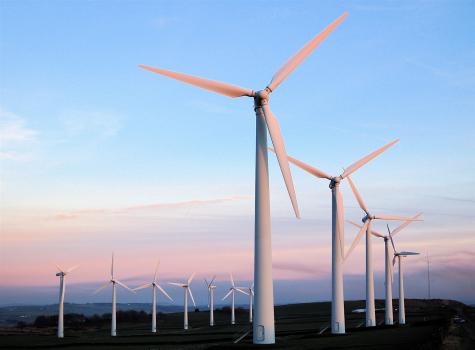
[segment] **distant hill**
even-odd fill
[[[58,304],[52,304],[50,305],[12,306],[0,307],[0,327],[10,326],[14,326],[19,322],[32,323],[37,316],[44,315],[54,315],[58,313]],[[95,314],[100,315],[111,312],[111,303],[88,303],[84,304],[68,303],[64,303],[64,313],[73,313],[82,314],[86,316],[91,316]],[[117,309],[124,311],[132,310],[150,312],[151,308],[151,304],[145,303],[117,303]],[[183,306],[177,305],[158,305],[158,312],[167,313],[179,312],[183,310]]]

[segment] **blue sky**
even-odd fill
[[[350,15],[272,95],[271,105],[280,122],[288,153],[335,175],[353,161],[399,136],[401,143],[353,175],[370,209],[399,214],[425,213],[425,221],[399,237],[403,247],[430,251],[440,257],[439,266],[446,269],[447,261],[467,269],[459,273],[475,278],[474,268],[468,266],[475,256],[473,231],[475,198],[475,46],[474,1],[291,1],[189,1],[185,2],[143,1],[0,1],[0,99],[2,247],[2,279],[5,287],[55,283],[52,262],[75,263],[87,254],[92,263],[77,274],[80,283],[101,279],[92,262],[104,261],[104,274],[111,249],[135,261],[138,269],[149,265],[158,254],[169,260],[170,278],[190,272],[184,261],[220,253],[197,264],[203,274],[213,268],[221,275],[232,269],[243,279],[251,278],[252,260],[255,124],[251,98],[231,99],[192,87],[138,69],[138,63],[180,71],[255,89],[264,88],[277,68],[345,10]],[[296,275],[277,269],[275,278],[313,278],[307,268],[315,268],[323,279],[329,267],[330,196],[327,185],[293,168],[293,175],[303,219],[295,222],[276,160],[270,157],[274,255],[274,263],[292,265]],[[347,218],[357,220],[361,215],[347,186],[343,186]],[[347,272],[351,274],[364,273],[362,244]],[[469,300],[464,290],[471,286],[458,282],[453,284],[453,296]],[[14,268],[28,272],[35,264],[38,280],[10,273]],[[349,246],[356,232],[347,226],[346,242]],[[413,273],[423,269],[423,261],[418,257]],[[383,267],[380,254],[374,257],[380,271]],[[216,259],[223,259],[220,268],[214,268]],[[133,276],[135,267],[129,266],[126,273]]]

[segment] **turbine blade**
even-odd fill
[[[236,287],[235,290],[243,294],[248,295],[250,294],[242,289],[240,288],[246,288],[244,287]]]
[[[135,294],[136,292],[134,290],[130,288],[126,285],[120,281],[119,280],[115,280],[115,282],[124,288]]]
[[[182,287],[186,287],[186,284],[179,283],[173,282],[168,282],[168,284],[177,286]]]
[[[234,290],[230,289],[226,295],[221,299],[224,300],[228,297],[229,297],[229,296],[232,292]]]
[[[210,283],[210,285],[212,285],[216,278],[216,275],[214,275]]]
[[[114,273],[114,251],[112,254],[111,270],[111,279],[113,279]]]
[[[232,273],[230,273],[230,280],[233,287],[235,286],[235,285]]]
[[[302,48],[292,57],[283,65],[277,70],[268,86],[271,91],[274,91],[280,84],[284,80],[303,62],[324,39],[343,21],[348,14],[345,12],[338,18],[333,22],[324,30],[315,37]]]
[[[157,274],[160,262],[159,258],[158,260],[155,268],[154,277],[153,281],[155,282],[157,279]]]
[[[55,264],[56,267],[59,272],[64,273],[63,269],[57,264]]]
[[[66,269],[66,273],[69,273],[77,269],[80,265],[75,265],[71,267],[67,270]]]
[[[280,128],[278,121],[275,117],[270,109],[268,104],[264,104],[263,107],[264,114],[266,122],[277,157],[279,164],[290,198],[296,217],[299,218],[300,216],[294,187],[291,173],[286,152],[283,138],[281,133]]]
[[[207,288],[211,287],[210,286],[210,285],[205,277],[204,281]]]
[[[358,244],[362,237],[366,231],[369,224],[369,220],[367,220],[361,228],[354,240],[350,248],[344,257],[345,261],[347,257],[349,257],[352,252]]]
[[[103,285],[94,291],[93,294],[94,295],[98,293],[107,287],[110,283],[110,281],[107,282]]]
[[[399,255],[403,256],[412,255],[419,255],[421,254],[416,252],[412,252],[402,251],[404,252],[400,252]]]
[[[422,214],[423,213],[418,213],[418,214],[412,217],[411,216],[411,220],[406,221],[399,226],[394,230],[393,230],[392,234],[393,236],[402,230],[410,224],[416,219],[418,219]]]
[[[346,168],[341,176],[343,178],[345,178],[350,175],[364,165],[379,155],[398,142],[399,142],[399,139],[397,139],[380,148],[364,157]]]
[[[331,180],[331,176],[320,170],[301,161],[297,159],[290,156],[287,156],[288,161],[304,170],[313,175],[320,178],[325,178],[329,180]],[[274,149],[269,147],[269,150],[275,153]]]
[[[392,237],[391,232],[389,228],[389,225],[387,225],[388,233],[389,231],[389,236],[393,249],[393,250],[395,254],[397,253],[394,242]]]
[[[375,215],[375,219],[393,221],[410,221],[408,222],[417,221],[424,221],[421,219],[413,218],[409,217],[394,215],[378,214],[380,215]]]
[[[145,284],[141,286],[134,288],[132,289],[135,291],[147,288],[152,286],[152,284],[150,283],[146,283],[148,284]]]
[[[160,285],[156,284],[157,288],[159,289],[161,293],[171,301],[173,301],[172,297],[163,289]]]
[[[383,235],[377,231],[373,229],[371,229],[371,234],[375,236],[380,238],[384,238],[384,235]],[[347,219],[347,222],[359,228],[361,228],[364,226]]]
[[[194,306],[196,307],[196,305],[192,292],[190,287],[188,287],[187,290],[190,296]]]
[[[156,73],[166,76],[170,78],[208,90],[233,98],[244,96],[254,96],[254,91],[250,89],[244,88],[234,85],[213,80],[193,76],[186,74],[171,71],[159,68],[156,68],[144,65],[138,65],[142,68],[150,71]]]
[[[195,273],[194,271],[190,277],[189,277],[187,281],[187,285],[190,285],[195,275]]]
[[[368,212],[368,210],[359,192],[351,178],[348,175],[347,179],[349,183],[353,193],[355,196],[358,203],[360,207],[365,213],[369,215]]]

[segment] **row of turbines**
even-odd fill
[[[384,237],[386,244],[386,324],[392,324],[392,308],[389,300],[392,277],[392,265],[389,260],[388,239],[392,244],[395,259],[399,262],[399,296],[403,299],[398,312],[404,316],[403,269],[402,258],[418,253],[396,251],[391,232],[386,236],[375,231],[371,226],[372,220],[388,220],[403,221],[403,223],[393,234],[411,222],[420,220],[420,214],[412,217],[405,217],[394,215],[371,215],[350,177],[354,172],[398,142],[400,140],[395,140],[371,153],[344,169],[343,173],[332,176],[287,154],[279,123],[269,106],[270,96],[278,87],[349,14],[344,13],[308,43],[276,71],[268,85],[263,89],[257,91],[222,82],[144,65],[139,66],[144,69],[204,89],[233,98],[242,97],[253,97],[256,122],[256,133],[255,206],[254,276],[255,295],[254,299],[253,344],[275,344],[275,331],[272,266],[271,231],[267,133],[269,133],[273,146],[272,150],[276,155],[296,218],[300,217],[298,205],[289,163],[293,164],[316,177],[328,180],[332,196],[332,288],[331,333],[336,334],[345,334],[345,324],[343,272],[343,262],[362,237],[366,236],[366,326],[375,326],[374,285],[371,236]],[[344,254],[344,208],[340,184],[347,179],[364,213],[363,224],[348,253]],[[181,285],[187,291],[188,282]],[[404,323],[404,317],[400,317],[400,323]]]

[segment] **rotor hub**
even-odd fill
[[[255,108],[258,108],[263,106],[261,105],[267,104],[269,100],[270,94],[270,89],[266,88],[263,90],[262,90],[255,92],[254,98]]]
[[[331,189],[336,188],[334,187],[339,186],[342,179],[340,176],[338,177],[333,177],[330,182],[329,187]]]

